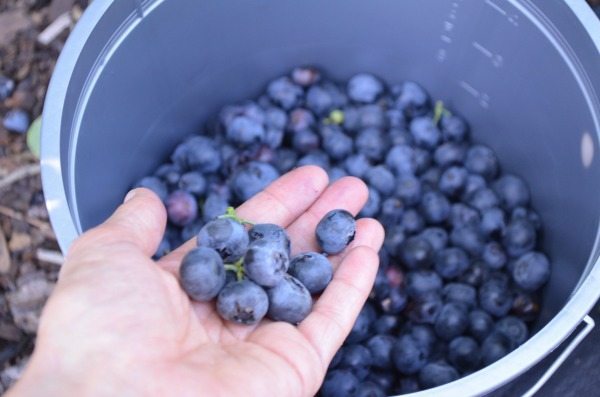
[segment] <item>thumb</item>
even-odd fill
[[[146,256],[150,257],[155,253],[164,233],[166,222],[166,210],[158,196],[148,189],[139,188],[131,191],[126,196],[123,204],[119,206],[109,219],[102,224],[86,232],[73,243],[68,253],[67,258],[74,256],[78,251],[92,250],[100,253],[113,244],[130,244],[134,249],[138,249]]]

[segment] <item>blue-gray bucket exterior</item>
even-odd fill
[[[578,296],[583,302],[575,312],[563,313],[575,299],[567,301],[585,272],[593,278],[600,204],[599,111],[600,73],[600,26],[583,2],[487,0],[377,0],[293,1],[239,0],[199,2],[195,0],[111,1],[97,0],[91,4],[72,34],[58,62],[45,105],[42,132],[42,162],[44,190],[51,218],[63,251],[80,232],[101,222],[119,202],[134,181],[152,170],[183,137],[196,131],[204,120],[224,104],[257,95],[270,77],[283,73],[296,64],[316,64],[340,80],[360,71],[371,71],[391,82],[409,78],[420,82],[436,97],[468,117],[476,139],[495,148],[507,170],[523,175],[531,183],[534,204],[547,224],[544,243],[556,269],[546,293],[540,327],[554,319],[525,345],[495,365],[446,387],[445,391],[469,389],[476,393],[499,386],[545,355],[539,348],[542,342],[546,351],[566,337],[596,299],[598,293]],[[571,323],[560,332],[545,331],[560,318]],[[507,364],[527,357],[526,363],[506,368]],[[485,378],[494,370],[497,378]]]

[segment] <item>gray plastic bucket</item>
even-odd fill
[[[600,217],[600,160],[599,155],[600,25],[583,1],[473,0],[353,0],[301,1],[95,0],[84,14],[63,50],[50,85],[44,111],[42,141],[43,184],[50,216],[63,251],[79,233],[101,222],[116,207],[134,181],[154,169],[183,137],[197,130],[203,120],[225,104],[257,95],[268,80],[299,64],[315,64],[341,80],[359,71],[370,71],[393,83],[409,78],[423,84],[435,98],[458,110],[470,121],[475,139],[494,147],[507,170],[520,174],[530,182],[534,206],[545,220],[544,248],[552,259],[554,270],[546,292],[536,334],[525,344],[501,360],[465,378],[417,395],[460,396],[485,394],[516,378],[553,351],[577,328],[600,294],[598,255],[598,224]],[[581,333],[559,358],[559,364],[582,337]]]

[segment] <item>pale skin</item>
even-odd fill
[[[297,326],[265,320],[255,326],[238,325],[223,321],[215,312],[213,303],[191,302],[179,286],[177,276],[180,259],[195,243],[190,241],[157,262],[150,259],[161,238],[166,222],[165,210],[157,197],[146,189],[135,189],[105,223],[83,234],[70,248],[57,285],[42,314],[35,351],[21,379],[6,395],[13,397],[66,395],[87,396],[313,396],[319,388],[331,359],[349,332],[372,286],[378,265],[377,253],[383,241],[384,232],[380,224],[371,218],[358,220],[356,238],[343,253],[331,258],[335,271],[334,278],[324,293],[316,300],[311,314]],[[238,216],[256,223],[275,223],[285,227],[292,241],[292,254],[317,249],[314,233],[316,224],[325,213],[334,208],[344,208],[356,215],[367,199],[367,189],[359,179],[346,177],[329,186],[325,171],[308,165],[286,174],[237,209]]]

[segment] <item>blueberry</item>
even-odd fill
[[[527,340],[528,336],[528,330],[526,324],[520,319],[516,317],[512,316],[506,316],[506,317],[499,319],[495,326],[495,331],[501,334],[506,337],[510,344],[510,349],[512,350],[516,348],[522,344]]]
[[[355,394],[360,385],[360,382],[350,370],[334,370],[328,372],[320,389],[320,395],[323,397],[346,397]]]
[[[419,236],[414,236],[405,240],[400,247],[397,255],[402,265],[411,270],[427,268],[431,266],[433,255],[433,248],[427,240]]]
[[[373,359],[370,350],[364,346],[359,344],[354,344],[352,345],[348,345],[343,347],[342,359],[339,365],[340,368],[345,369],[350,369],[359,380],[364,380],[368,375]]]
[[[465,166],[469,172],[481,175],[487,180],[493,179],[496,175],[498,171],[498,161],[493,151],[485,145],[473,145],[467,152],[465,162]]]
[[[406,81],[401,84],[392,87],[392,93],[396,98],[395,107],[402,111],[406,116],[410,118],[426,114],[430,109],[430,102],[428,94],[421,86],[414,82],[410,81]]]
[[[452,279],[461,275],[469,266],[469,259],[464,250],[456,247],[452,247],[450,248],[446,248],[437,252],[435,256],[435,269],[438,274],[447,279]]]
[[[474,256],[478,255],[482,252],[485,242],[482,234],[477,227],[471,226],[464,226],[462,227],[457,227],[453,228],[450,237],[451,242],[457,247],[462,248],[470,254]]]
[[[193,299],[199,301],[208,301],[214,298],[221,290],[225,283],[225,271],[222,259],[216,251],[210,248],[204,247],[197,247],[188,252],[182,260],[179,272],[182,287],[187,294]]]
[[[362,103],[374,103],[383,91],[384,87],[380,80],[374,76],[366,73],[361,73],[352,77],[348,82],[347,93],[351,100]]]
[[[463,190],[467,182],[468,177],[468,173],[465,168],[456,166],[452,166],[447,169],[441,174],[438,185],[439,190],[446,195],[450,197],[454,197],[460,194]]]
[[[433,329],[430,325],[424,324],[413,324],[409,323],[405,331],[414,338],[419,346],[425,351],[428,356],[432,353],[435,347],[438,340],[436,335]]]
[[[301,153],[309,153],[320,147],[320,139],[317,133],[309,129],[305,129],[293,133],[292,142],[293,148],[297,151]]]
[[[419,179],[412,175],[407,174],[403,174],[398,177],[397,181],[396,196],[402,200],[407,206],[411,206],[419,203],[421,199],[422,192],[421,185]]]
[[[242,104],[225,106],[221,111],[219,117],[222,124],[226,127],[233,121],[236,117],[241,116],[247,117],[252,120],[260,124],[264,123],[266,119],[265,117],[265,113],[259,104],[251,101],[248,101]]]
[[[403,288],[392,288],[388,296],[380,301],[380,305],[382,313],[387,313],[399,315],[403,311],[407,304],[408,298],[406,292]]]
[[[466,200],[476,191],[487,186],[487,182],[481,175],[475,174],[468,174],[463,191],[462,198]]]
[[[440,121],[440,126],[444,140],[456,142],[460,142],[464,141],[467,137],[468,133],[468,127],[465,121],[460,117],[456,115],[444,115]]]
[[[481,348],[481,360],[482,364],[486,366],[491,364],[500,359],[506,355],[510,352],[510,342],[504,335],[494,332],[487,336],[483,341]]]
[[[280,77],[269,84],[267,88],[267,93],[271,100],[286,110],[288,110],[296,106],[302,97],[303,96],[303,92],[302,88],[295,84],[287,77]]]
[[[291,111],[288,124],[288,129],[293,132],[298,132],[304,130],[312,128],[316,122],[314,115],[309,110],[302,108],[297,108]]]
[[[292,150],[283,148],[279,149],[275,161],[274,159],[274,164],[281,174],[285,173],[291,170],[296,164],[298,157],[297,153]]]
[[[358,153],[350,156],[344,160],[344,166],[348,174],[356,177],[361,178],[364,176],[371,166],[369,159],[363,154]]]
[[[30,124],[30,119],[28,114],[22,109],[17,108],[8,111],[5,115],[3,119],[3,125],[6,130],[17,133],[21,134],[27,132]]]
[[[457,368],[463,371],[469,371],[478,369],[481,358],[478,342],[470,337],[461,336],[453,339],[448,346],[448,361]]]
[[[490,208],[495,208],[499,204],[499,200],[495,193],[491,189],[487,188],[481,188],[472,193],[469,197],[468,204],[472,207],[477,209],[480,211],[484,211]]]
[[[296,166],[300,166],[313,165],[326,169],[330,167],[330,162],[329,158],[326,153],[319,150],[315,150],[299,159]]]
[[[407,126],[407,122],[406,118],[403,113],[403,112],[395,108],[391,108],[386,110],[385,114],[389,122],[389,127],[394,130],[399,131],[405,130]]]
[[[535,247],[537,235],[532,223],[525,219],[516,219],[510,221],[506,229],[502,240],[507,253],[512,257],[518,257],[533,249]]]
[[[195,136],[188,139],[176,147],[171,157],[172,161],[182,167],[194,170],[203,173],[208,173],[217,171],[222,166],[221,157],[219,149],[214,142],[210,138],[202,136]]]
[[[404,335],[399,337],[394,346],[392,352],[392,358],[397,370],[401,373],[407,375],[415,374],[424,367],[427,361],[427,355],[425,350],[415,339],[415,338],[409,335]]]
[[[356,231],[356,222],[353,216],[348,211],[341,209],[337,209],[329,212],[318,222],[316,229],[316,235],[317,241],[325,253],[332,254],[336,254],[340,252],[354,239]]]
[[[523,255],[517,259],[512,270],[512,278],[519,287],[526,291],[535,291],[545,284],[549,280],[550,274],[550,264],[546,256],[539,252],[530,252]]]
[[[395,225],[387,228],[385,235],[384,242],[384,248],[388,250],[395,255],[399,251],[402,244],[405,240],[405,233],[404,228],[400,225]]]
[[[212,193],[207,196],[202,209],[203,213],[203,221],[207,222],[219,216],[224,214],[229,206],[228,200],[223,199],[219,194]]]
[[[414,156],[416,167],[415,171],[418,176],[428,170],[431,165],[432,158],[431,154],[428,150],[418,147],[414,149]]]
[[[181,171],[182,173],[181,167],[175,164],[164,164],[158,168],[154,174],[154,176],[161,179],[167,186],[171,187],[175,187],[178,183],[181,176]]]
[[[265,130],[263,124],[249,117],[245,116],[236,116],[227,126],[227,139],[234,144],[241,146],[247,146],[254,143],[263,142],[265,139]]]
[[[436,190],[439,183],[441,177],[442,171],[439,167],[431,167],[421,174],[419,178],[420,178],[422,185],[431,190]]]
[[[469,312],[469,323],[468,332],[475,338],[479,341],[483,341],[492,331],[494,327],[494,322],[491,316],[486,312],[482,310],[476,309]]]
[[[283,321],[294,324],[301,322],[310,312],[312,307],[312,299],[310,293],[302,283],[292,276],[285,274],[282,280],[275,286],[266,290],[269,300],[268,317],[275,321]]]
[[[430,224],[438,224],[443,222],[450,216],[450,204],[446,197],[440,193],[435,191],[431,191],[424,194],[419,208],[426,222]]]
[[[467,313],[462,305],[452,302],[447,302],[442,308],[435,322],[434,328],[437,335],[441,338],[448,341],[462,334],[468,329],[469,322]]]
[[[253,281],[259,285],[265,287],[273,287],[279,283],[288,269],[290,261],[287,248],[278,242],[262,239],[250,243],[244,257],[244,266],[245,274]]]
[[[506,209],[511,210],[517,207],[527,206],[529,204],[530,196],[529,190],[527,184],[520,178],[514,175],[506,174],[499,178],[494,182],[493,187],[500,200],[502,207]]]
[[[362,106],[358,108],[358,121],[361,128],[375,127],[376,128],[382,129],[386,127],[386,120],[384,111],[381,106],[377,104],[369,105]]]
[[[487,235],[497,236],[501,236],[504,232],[506,227],[505,214],[500,208],[496,207],[492,207],[485,210],[481,212],[481,230]]]
[[[306,97],[306,103],[307,107],[317,115],[321,115],[325,114],[334,108],[335,104],[335,100],[333,95],[331,91],[322,86],[318,85],[314,85],[308,89]]]
[[[360,343],[368,338],[371,324],[375,321],[376,317],[376,313],[374,309],[370,303],[366,303],[361,310],[346,340],[346,343]]]
[[[378,165],[369,169],[364,176],[368,184],[379,191],[383,196],[388,196],[393,193],[396,186],[396,181],[394,176],[385,165]]]
[[[455,229],[467,227],[476,227],[480,224],[481,220],[480,215],[478,211],[464,204],[459,202],[452,205],[451,207],[449,221],[450,225]]]
[[[289,268],[289,273],[300,281],[308,289],[311,294],[317,294],[323,291],[332,279],[333,273],[332,267],[328,259],[321,254],[313,252],[308,252],[297,255],[291,260]]]
[[[373,332],[379,335],[386,334],[394,334],[398,327],[400,323],[399,317],[395,315],[383,314],[378,317],[373,324]]]
[[[321,74],[319,70],[312,66],[303,66],[299,67],[295,67],[292,71],[291,76],[294,83],[303,87],[307,87],[319,82],[321,78]]]
[[[434,324],[441,310],[443,303],[440,297],[435,293],[428,293],[428,294],[421,296],[415,301],[412,304],[408,309],[408,317],[417,324]]]
[[[324,151],[333,159],[340,160],[345,158],[352,153],[353,147],[353,140],[338,127],[330,126],[326,126],[321,129],[321,133]]]
[[[264,189],[272,182],[279,177],[278,171],[271,165],[267,163],[255,161],[253,161],[246,164],[235,173],[232,178],[231,183],[232,188],[239,200],[245,201]]]
[[[229,321],[244,324],[254,324],[260,321],[265,315],[269,306],[269,300],[266,293],[261,287],[249,280],[236,281],[231,282],[224,287],[218,295],[216,307],[220,316]]]
[[[198,246],[203,246],[215,249],[221,256],[225,263],[233,263],[242,258],[248,248],[249,240],[248,234],[242,224],[234,220],[226,218],[217,218],[204,225],[198,234],[197,239]]]
[[[176,190],[167,197],[165,204],[169,221],[175,225],[180,226],[184,226],[192,222],[197,216],[198,209],[196,199],[189,193],[182,190]]]
[[[285,230],[281,227],[277,225],[273,224],[266,223],[264,224],[255,224],[248,232],[250,242],[254,242],[260,240],[264,240],[275,243],[279,245],[284,248],[289,255],[290,249],[290,240]]]
[[[141,187],[146,188],[152,191],[159,197],[161,201],[166,201],[168,194],[168,189],[164,182],[163,182],[158,178],[153,176],[149,176],[143,178],[136,183],[135,187],[137,188]]]
[[[531,209],[526,208],[522,207],[517,207],[512,210],[510,217],[511,220],[524,219],[530,222],[536,231],[541,229],[542,225],[540,217],[536,212]]]
[[[366,382],[360,384],[354,395],[356,397],[386,397],[387,395],[385,391],[378,385],[374,383],[370,382]]]
[[[393,197],[389,197],[382,202],[381,209],[380,220],[384,225],[388,225],[390,226],[398,224],[400,221],[404,211],[404,206],[401,200],[397,198]]]
[[[443,168],[446,168],[453,165],[461,165],[465,159],[466,153],[466,149],[464,145],[452,142],[447,142],[437,147],[434,153],[434,160],[436,164]]]
[[[406,276],[406,286],[409,296],[416,298],[422,297],[429,293],[439,291],[442,286],[442,280],[438,274],[432,271],[426,270],[420,270],[416,271],[408,272]]]
[[[364,154],[369,159],[375,161],[382,161],[388,148],[388,139],[379,129],[373,128],[366,128],[359,132],[355,140],[356,152]]]
[[[419,381],[422,386],[427,389],[449,383],[460,378],[459,374],[454,367],[442,362],[433,362],[435,363],[430,363],[424,366],[419,373]]]
[[[520,318],[525,321],[533,321],[538,315],[540,310],[540,306],[537,298],[533,295],[524,292],[520,292],[516,294],[514,299],[513,304],[511,311],[512,313]]]
[[[456,303],[461,304],[468,308],[471,308],[477,305],[477,293],[476,289],[472,286],[464,283],[454,282],[446,284],[443,288],[442,293],[444,299],[448,302],[452,302]]]
[[[421,215],[414,209],[407,209],[402,216],[401,225],[407,233],[411,233],[414,234],[419,232],[423,230],[424,226],[424,221]]]
[[[0,102],[1,102],[10,97],[15,87],[15,85],[14,81],[3,75],[0,75]]]
[[[434,252],[442,249],[446,247],[449,238],[447,232],[443,228],[437,227],[428,227],[421,232],[420,236],[424,239],[429,242],[432,247]]]
[[[395,146],[399,145],[403,145],[410,146],[414,144],[414,140],[411,134],[404,128],[391,128],[388,130],[388,134],[390,141],[390,143]]]
[[[381,206],[381,197],[378,191],[370,187],[368,189],[368,197],[367,201],[364,206],[361,210],[358,215],[361,217],[375,217],[380,212]]]
[[[182,175],[178,183],[179,189],[184,190],[192,194],[197,197],[204,195],[206,191],[207,187],[207,183],[205,178],[199,172],[192,171]]]
[[[396,392],[403,395],[412,393],[417,392],[421,389],[419,385],[418,380],[414,377],[403,377],[399,380]]]
[[[499,243],[494,241],[486,244],[483,251],[482,256],[483,261],[492,269],[501,269],[505,265],[507,261],[507,257],[502,247]]]
[[[375,384],[379,386],[385,393],[389,393],[395,381],[395,375],[393,371],[382,371],[372,370],[367,377],[367,381]]]
[[[288,122],[288,117],[285,111],[275,106],[271,106],[265,110],[265,118],[264,122],[266,126],[271,129],[280,130],[284,130]]]
[[[495,316],[500,317],[505,316],[510,310],[512,306],[512,296],[507,287],[497,282],[488,281],[479,288],[479,302],[482,309]]]
[[[414,139],[416,145],[429,150],[434,149],[438,144],[441,138],[441,134],[431,118],[427,117],[419,117],[412,120],[410,124],[410,131]]]

